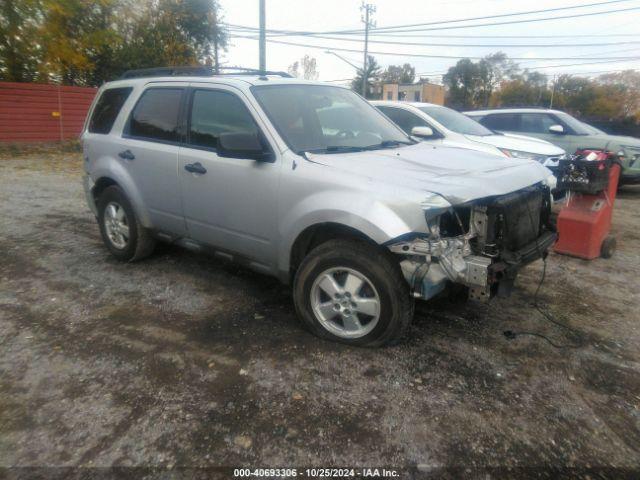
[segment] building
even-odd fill
[[[426,81],[421,81],[417,83],[407,84],[389,83],[383,84],[382,99],[385,100],[397,101],[398,100],[402,101],[423,102],[444,105],[445,91],[443,86],[430,83]]]

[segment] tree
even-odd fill
[[[380,76],[382,82],[387,83],[413,83],[415,80],[415,68],[410,64],[406,63],[401,66],[391,65],[384,70]]]
[[[317,71],[317,66],[316,59],[306,54],[300,61],[296,61],[288,67],[288,73],[295,77],[300,77],[300,67],[302,67],[302,78],[308,80],[318,80],[319,74]]]
[[[372,98],[373,84],[380,81],[381,68],[373,56],[368,56],[366,72],[367,82],[367,86],[365,94],[365,98]],[[357,71],[356,76],[352,81],[351,85],[351,89],[359,93],[362,93],[363,77],[363,69],[359,68]]]
[[[226,48],[226,33],[220,25],[221,18],[217,1],[211,0],[147,0],[143,2],[134,3],[128,7],[133,22],[128,22],[125,16],[121,21],[123,44],[116,52],[116,63],[120,72],[128,69],[158,66],[180,66],[206,63],[215,64],[215,48]],[[214,52],[214,59],[210,57]]]
[[[7,81],[22,82],[34,81],[37,77],[40,54],[40,45],[35,41],[41,7],[39,0],[4,0],[0,5],[0,79]]]
[[[503,80],[515,77],[519,67],[502,52],[498,52],[487,56],[476,63],[467,58],[459,60],[455,66],[450,68],[443,78],[443,82],[448,88],[448,103],[456,108],[475,108],[488,106],[492,95]]]
[[[448,94],[447,103],[454,108],[461,110],[474,109],[477,105],[477,99],[481,86],[481,77],[480,66],[469,59],[465,58],[458,61],[455,66],[449,68],[448,72],[443,77],[443,82],[448,90]]]
[[[508,58],[504,52],[498,52],[485,56],[479,63],[479,72],[480,76],[479,83],[479,89],[477,101],[481,102],[481,106],[485,107],[489,105],[490,100],[493,93],[503,80],[514,77],[518,71],[518,65]]]
[[[525,71],[524,73],[510,80],[503,81],[500,86],[499,90],[493,93],[491,99],[491,106],[513,107],[530,106],[546,107],[550,105],[551,92],[546,75],[538,72]]]
[[[0,5],[0,78],[7,80],[32,81],[36,79],[74,85],[99,85],[118,76],[127,69],[160,66],[211,64],[211,54],[226,47],[226,32],[220,25],[218,0],[4,0]]]
[[[589,107],[597,97],[598,93],[596,84],[587,78],[564,74],[559,76],[555,82],[554,105],[560,108],[568,110],[579,116],[588,114]]]
[[[616,102],[619,110],[615,116],[624,117],[636,116],[640,121],[640,72],[632,70],[628,70],[620,72],[607,74],[598,77],[597,82],[604,87],[607,97]]]

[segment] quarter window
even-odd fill
[[[123,88],[115,88],[104,90],[97,102],[90,120],[88,129],[90,133],[107,134],[109,133],[124,103],[127,99],[132,91],[132,87],[125,87]]]
[[[193,96],[189,132],[189,145],[216,149],[218,142],[218,138],[221,133],[258,133],[258,129],[251,115],[242,101],[235,95],[227,92],[214,90],[196,90]]]
[[[183,89],[177,88],[150,88],[143,93],[132,113],[128,132],[130,136],[166,142],[177,142],[179,138],[178,130],[180,107]]]

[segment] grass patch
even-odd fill
[[[52,142],[32,143],[0,143],[0,159],[10,159],[19,157],[58,154],[78,153],[82,150],[79,140],[67,140],[69,141],[50,143]]]

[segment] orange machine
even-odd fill
[[[615,162],[611,153],[593,150],[577,151],[573,160],[562,160],[559,169],[559,179],[558,188],[568,190],[567,202],[562,208],[557,218],[558,240],[553,248],[556,252],[585,259],[593,259],[598,257],[609,258],[615,252],[616,240],[610,234],[611,221],[620,172],[620,165]]]

